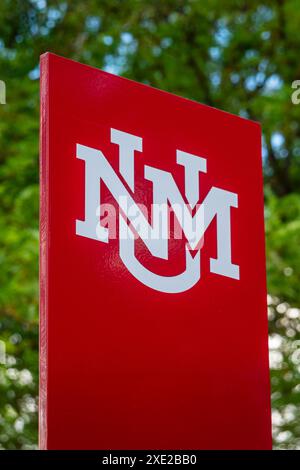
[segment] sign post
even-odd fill
[[[269,384],[261,147],[261,132],[259,124],[48,53],[41,57],[41,254],[40,277],[41,298],[40,323],[40,448],[45,449],[267,449],[271,447]]]

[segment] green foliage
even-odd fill
[[[268,274],[268,287],[271,294],[283,299],[291,304],[297,304],[299,294],[300,278],[300,251],[298,247],[300,247],[300,196],[294,192],[282,198],[278,198],[272,194],[267,199],[267,203],[265,212],[266,224],[266,233],[268,244],[267,262]]]
[[[39,54],[48,50],[202,102],[262,122],[264,135],[263,148],[266,190],[266,219],[272,386],[274,414],[274,440],[276,448],[300,447],[299,411],[300,331],[299,313],[300,301],[299,285],[300,268],[300,107],[291,103],[291,82],[300,78],[300,37],[299,33],[300,13],[298,0],[206,0],[32,0],[0,0],[0,79],[7,83],[7,104],[0,107],[0,339],[5,342],[7,353],[6,364],[0,365],[0,448],[29,448],[37,445],[37,419],[36,408],[38,375],[37,364],[38,332],[38,106],[38,68]]]
[[[300,395],[300,310],[294,306],[299,306],[300,264],[300,198],[298,194],[294,193],[289,194],[282,198],[277,197],[267,191],[266,206],[267,265],[268,275],[268,287],[271,294],[268,298],[269,310],[270,358],[272,369],[271,381],[272,387],[272,393],[274,438],[278,448],[300,448],[300,409],[299,405]]]

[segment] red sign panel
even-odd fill
[[[271,448],[263,208],[261,148],[261,130],[257,123],[47,53],[41,59],[41,216],[40,444],[43,449],[264,449]]]

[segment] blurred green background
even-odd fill
[[[239,0],[151,0],[0,0],[0,79],[4,81],[7,89],[6,104],[0,104],[0,341],[0,445],[2,449],[37,449],[38,338],[38,204],[39,54],[51,51],[245,117],[261,121],[263,128],[263,156],[265,179],[265,196],[270,344],[274,448],[300,448],[300,165],[300,106],[291,102],[292,82],[300,78],[300,0],[245,1]]]

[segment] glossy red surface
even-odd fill
[[[269,374],[268,357],[261,147],[261,132],[258,124],[200,104],[104,72],[51,54],[44,54],[41,60],[41,201],[40,424],[40,448],[49,449],[267,449],[271,447]],[[118,172],[118,147],[110,143],[110,127],[143,137],[143,151],[136,160],[136,201],[148,204],[152,202],[152,185],[143,179],[143,169],[146,164],[172,172],[178,186],[184,194],[184,168],[176,164],[176,148],[207,158],[208,173],[201,175],[201,200],[213,185],[239,194],[239,208],[231,210],[232,232],[232,259],[240,268],[240,281],[214,274],[209,271],[209,259],[216,256],[216,227],[214,221],[208,228],[201,253],[201,279],[191,290],[178,294],[165,294],[146,287],[134,278],[120,260],[118,239],[107,244],[75,235],[75,219],[84,220],[84,162],[76,158],[76,143],[100,149]],[[172,241],[169,261],[153,258],[140,240],[137,244],[137,253],[147,267],[157,273],[170,275],[183,271],[185,262],[182,241]],[[113,199],[106,190],[106,201]]]

